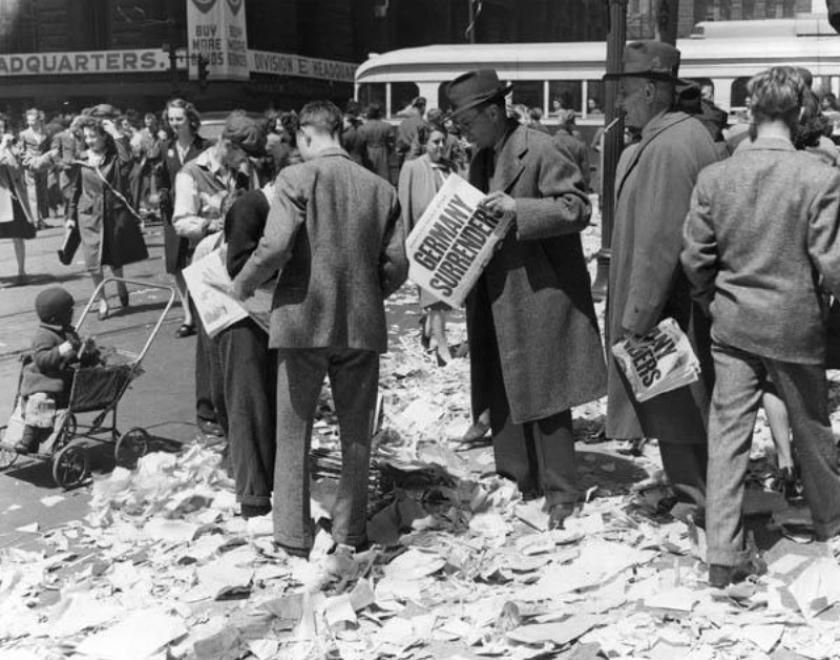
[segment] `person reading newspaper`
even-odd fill
[[[469,182],[486,195],[481,207],[494,217],[508,217],[512,222],[465,301],[470,352],[473,415],[476,420],[489,408],[497,473],[516,481],[524,499],[544,496],[552,527],[559,527],[573,513],[579,498],[570,408],[603,396],[606,382],[604,357],[579,233],[589,222],[591,208],[578,167],[545,135],[506,117],[505,98],[512,86],[502,84],[493,69],[469,71],[450,82],[445,91],[463,135],[478,147],[469,169]]]
[[[243,300],[276,271],[280,272],[274,293],[268,347],[277,350],[277,387],[276,450],[273,507],[275,543],[291,554],[308,556],[315,536],[310,515],[309,456],[313,418],[325,375],[329,375],[339,423],[342,455],[342,469],[333,514],[331,531],[339,557],[367,545],[366,526],[369,465],[372,429],[378,389],[379,355],[388,348],[384,300],[404,283],[408,269],[397,193],[390,184],[353,161],[340,145],[342,114],[333,103],[318,100],[302,107],[296,141],[305,162],[284,168],[276,179],[262,238],[233,281],[234,294]]]

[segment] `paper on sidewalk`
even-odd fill
[[[631,337],[614,344],[611,350],[618,362],[619,366],[630,384],[637,401],[642,402],[697,381],[699,377],[700,367],[699,362],[692,349],[688,338],[673,318],[668,318],[659,323],[654,329],[640,338]]]
[[[214,337],[221,331],[237,322],[250,316],[267,332],[267,314],[270,310],[271,296],[267,291],[260,289],[253,299],[244,304],[225,292],[232,290],[232,281],[228,274],[221,252],[216,249],[205,256],[195,261],[182,271],[197,311],[204,327],[210,337]]]
[[[486,212],[480,205],[486,195],[457,175],[450,175],[433,199],[406,240],[406,248],[410,263],[409,276],[414,282],[445,303],[457,307],[462,306],[466,297],[494,253],[496,244],[504,237],[512,222],[512,217],[508,215],[498,217]]]

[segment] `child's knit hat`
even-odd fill
[[[73,314],[74,300],[71,294],[65,289],[61,287],[51,287],[38,294],[35,303],[36,312],[41,322],[52,325],[56,325],[64,327],[71,325]]]

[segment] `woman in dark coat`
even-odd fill
[[[8,124],[7,117],[0,112],[0,239],[13,239],[18,274],[15,283],[21,285],[26,283],[25,260],[25,240],[34,238],[36,234],[34,221],[28,204],[27,191],[22,167],[18,158],[14,151],[14,136],[6,131]]]
[[[199,114],[193,104],[177,98],[167,102],[164,119],[173,135],[172,139],[163,144],[160,165],[156,170],[155,183],[159,198],[159,202],[164,231],[165,261],[166,272],[173,275],[184,313],[184,321],[175,333],[177,337],[186,337],[196,333],[187,288],[181,272],[190,261],[189,239],[178,236],[172,225],[172,215],[174,200],[174,184],[176,175],[183,165],[197,156],[210,145],[198,133],[201,121]]]
[[[114,277],[123,277],[123,265],[140,261],[148,257],[136,210],[129,205],[130,191],[129,177],[133,163],[127,139],[121,134],[112,120],[89,116],[80,123],[87,150],[82,158],[79,178],[70,208],[68,227],[78,226],[87,269],[91,274],[95,287],[103,280],[103,266],[109,266]],[[123,309],[129,306],[128,291],[123,283],[118,283],[118,294]],[[100,298],[99,311],[100,319],[108,318],[109,312],[107,295]]]

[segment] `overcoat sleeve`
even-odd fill
[[[698,156],[689,146],[680,141],[662,139],[655,149],[647,149],[635,167],[642,168],[648,185],[644,194],[639,195],[635,215],[640,220],[635,226],[634,258],[628,275],[629,281],[628,296],[620,326],[626,331],[641,335],[651,330],[658,321],[678,273],[679,259],[683,238],[683,228],[692,192],[700,167]]]
[[[305,221],[308,199],[306,188],[301,182],[294,181],[282,171],[275,181],[275,193],[271,202],[264,232],[256,249],[235,279],[233,284],[235,293],[243,299],[250,297],[257,288],[277,271],[281,271],[291,257],[298,231]]]
[[[684,271],[691,284],[692,296],[707,313],[714,293],[714,284],[717,272],[717,242],[710,213],[709,194],[705,181],[701,176],[692,194],[689,211],[683,229],[683,249],[680,256]]]
[[[547,141],[538,145],[537,168],[537,186],[540,197],[516,198],[516,217],[517,239],[522,240],[535,240],[579,232],[587,226],[591,213],[591,204],[585,191],[582,177],[578,168],[563,151],[552,142]]]

